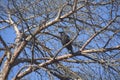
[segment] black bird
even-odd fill
[[[70,40],[70,37],[66,34],[64,33],[66,32],[59,32],[61,36],[61,41],[62,45],[63,45],[67,44]],[[72,43],[71,45],[71,43],[66,46],[66,47],[68,50],[69,51],[72,53],[73,53]]]

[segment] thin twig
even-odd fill
[[[98,35],[105,30],[114,22],[117,17],[114,18],[114,19],[110,21],[107,25],[97,32],[90,37],[82,47],[80,50],[80,51],[84,50],[87,45]]]

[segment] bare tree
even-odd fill
[[[0,80],[57,80],[120,80],[120,0],[1,0],[0,3]],[[61,31],[70,37],[66,44],[62,45],[61,41],[61,37],[59,33]],[[65,47],[69,45],[73,48],[72,55]]]

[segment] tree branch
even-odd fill
[[[78,51],[73,54],[68,54],[57,57],[55,58],[57,59],[51,59],[38,65],[39,67],[43,67],[54,63],[55,62],[56,62],[66,59],[76,56],[83,56],[80,54],[86,55],[87,54],[94,53],[98,53],[110,51],[115,50],[120,50],[120,46],[115,46],[117,47],[108,48],[102,49],[102,48],[97,50],[93,49],[88,50],[84,50],[80,52],[81,51]],[[29,68],[28,71],[26,71],[22,73],[21,73],[16,77],[21,78],[26,75],[30,73],[31,72]],[[36,71],[38,68],[35,68]]]
[[[84,50],[87,45],[98,35],[105,30],[115,21],[117,17],[114,18],[114,19],[110,21],[107,25],[100,30],[98,31],[90,37],[82,47],[80,50],[80,51]]]

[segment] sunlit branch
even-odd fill
[[[81,56],[81,54],[86,54],[84,55],[91,53],[98,53],[110,51],[115,50],[119,50],[120,48],[120,46],[115,46],[117,47],[109,48],[95,50],[95,49],[88,50],[84,50],[80,52],[80,51],[77,52],[73,54],[70,54],[59,56],[54,59],[49,60],[38,65],[39,67],[43,67],[54,63],[55,62],[56,62],[66,59],[76,56]],[[30,69],[27,69],[29,70],[19,74],[18,77],[20,78],[30,73]],[[39,68],[34,69],[36,70]],[[103,63],[102,61],[101,63]]]
[[[105,30],[115,21],[117,17],[114,18],[114,19],[110,21],[107,25],[100,30],[98,31],[90,37],[82,47],[81,49],[80,47],[80,51],[84,50],[87,45],[98,35]]]

